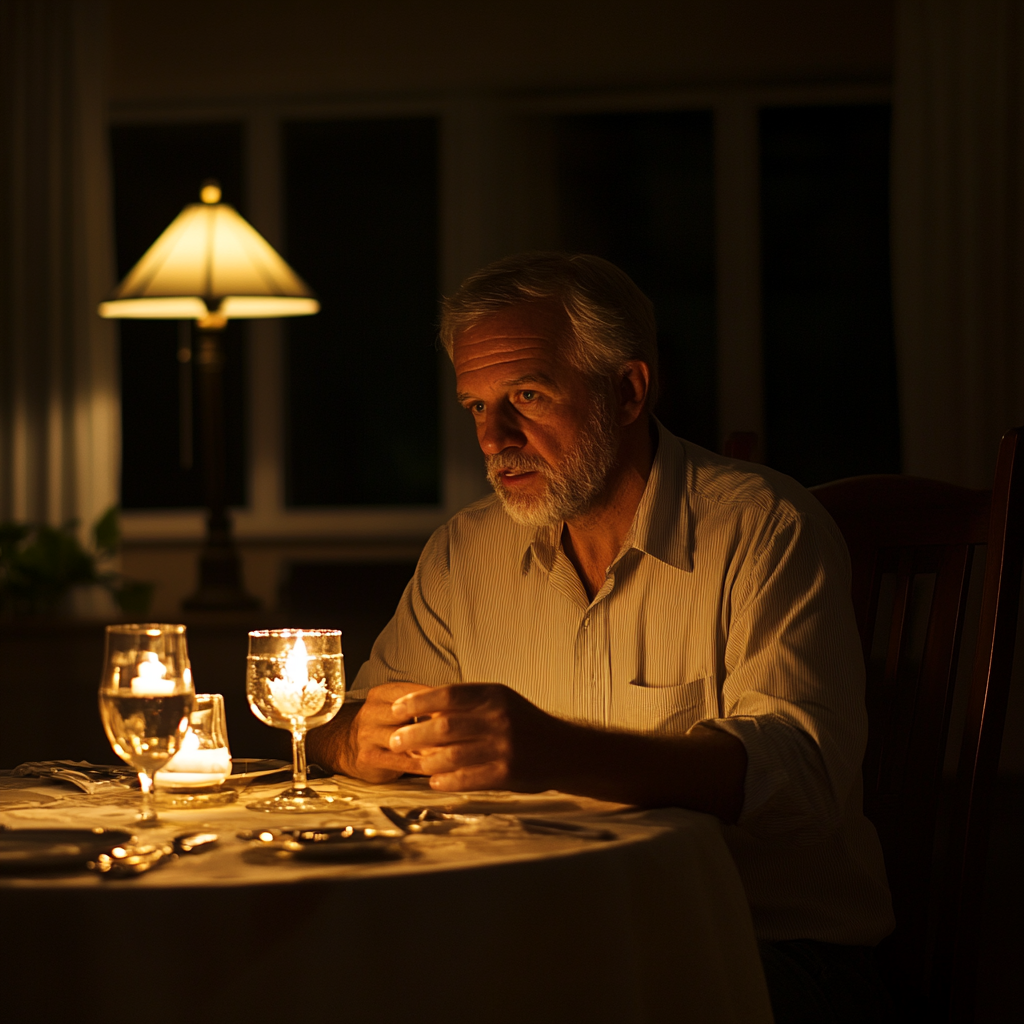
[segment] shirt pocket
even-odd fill
[[[682,735],[696,722],[716,716],[718,702],[713,673],[706,673],[688,681],[665,683],[637,676],[618,687],[614,703],[613,726],[643,733],[662,735]]]

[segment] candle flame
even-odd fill
[[[143,652],[136,669],[137,674],[131,682],[132,696],[164,696],[173,694],[175,689],[175,679],[165,679],[167,669],[154,652]]]
[[[308,669],[309,659],[301,631],[285,661],[283,676],[267,682],[271,701],[282,715],[289,717],[308,717],[314,715],[322,708],[327,696],[326,680],[310,679]]]
[[[308,684],[308,654],[301,632],[285,662],[285,675],[291,682],[293,686],[304,687]]]

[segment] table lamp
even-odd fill
[[[271,246],[232,206],[221,202],[221,188],[210,179],[200,189],[201,202],[187,205],[98,309],[105,318],[196,320],[205,497],[208,511],[206,537],[200,558],[198,591],[184,602],[185,609],[234,610],[256,608],[260,602],[243,590],[240,559],[231,535],[231,525],[226,506],[223,376],[224,355],[222,335],[229,319],[282,317],[315,314],[320,307],[313,293]]]

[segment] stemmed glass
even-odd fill
[[[252,711],[263,723],[291,731],[293,750],[293,785],[275,797],[246,806],[253,810],[292,812],[316,811],[329,808],[335,801],[319,794],[307,785],[305,739],[308,730],[324,724],[335,716],[344,701],[345,681],[340,630],[281,630],[250,631],[247,670],[247,696]]]
[[[142,804],[137,823],[140,827],[160,826],[153,798],[154,776],[179,750],[188,727],[194,692],[185,636],[186,626],[167,624],[124,624],[107,626],[104,668],[99,693],[100,714],[109,741],[119,757],[138,771],[142,792]]]

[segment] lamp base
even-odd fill
[[[260,607],[261,600],[245,592],[242,582],[241,561],[236,549],[230,544],[207,545],[200,557],[200,583],[198,591],[182,603],[185,610],[222,611],[252,610]]]

